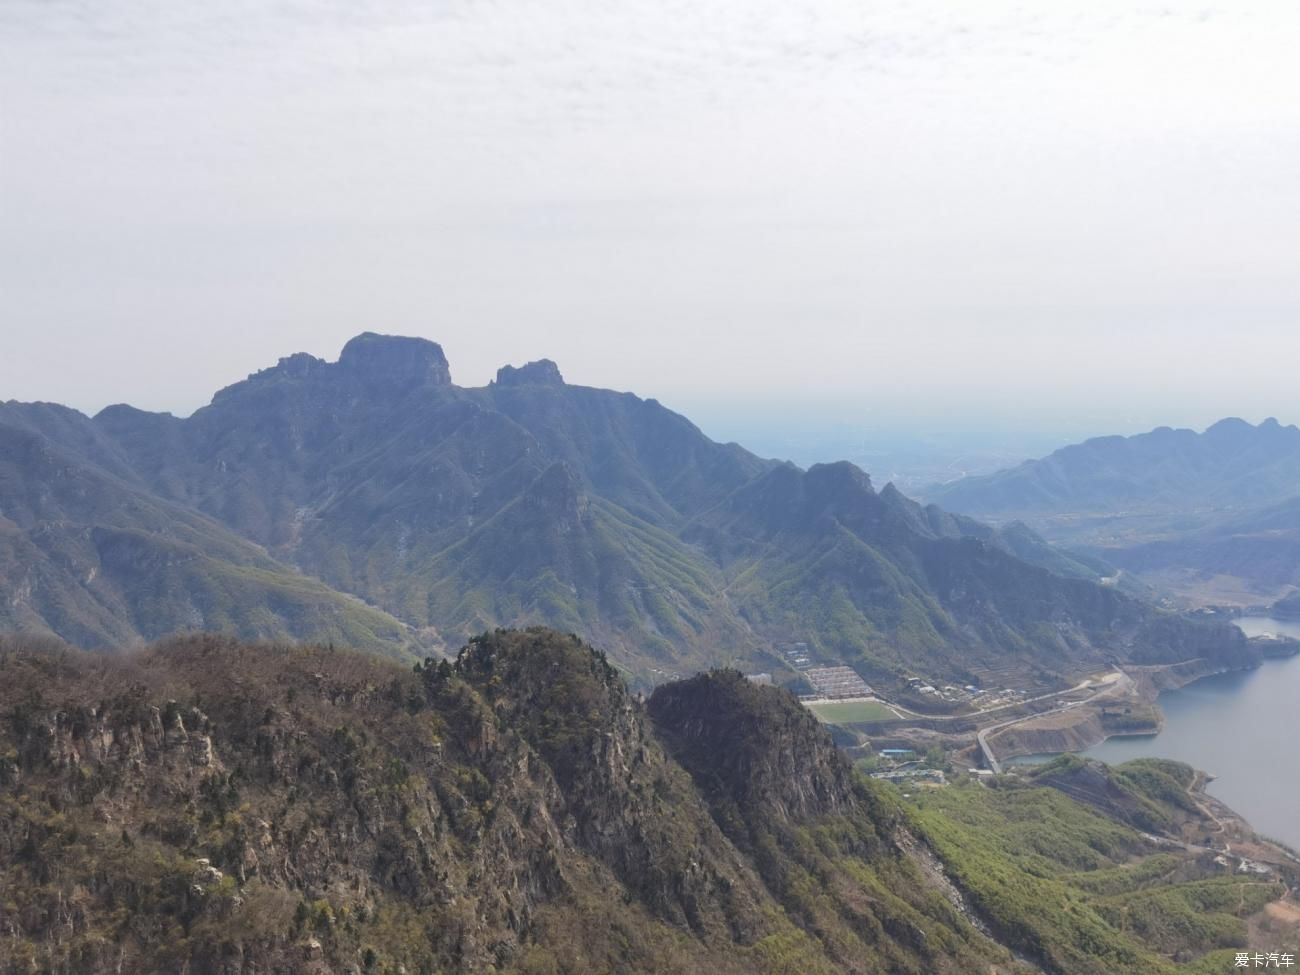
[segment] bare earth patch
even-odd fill
[[[1300,907],[1289,894],[1286,898],[1270,903],[1248,920],[1248,941],[1252,948],[1263,951],[1300,952]]]
[[[1288,900],[1284,900],[1271,903],[1265,907],[1265,912],[1269,917],[1282,923],[1300,926],[1300,905]]]

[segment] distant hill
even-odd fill
[[[1239,419],[1225,419],[1201,433],[1163,428],[1138,436],[1096,438],[1011,469],[934,488],[927,497],[950,509],[999,522],[1018,518],[1050,539],[1188,592],[1202,591],[1208,600],[1223,594],[1224,579],[1263,597],[1300,584],[1300,429],[1269,419],[1256,426]]]
[[[217,393],[210,404],[186,419],[113,405],[93,418],[57,406],[0,405],[0,423],[41,446],[11,453],[0,488],[0,511],[11,512],[12,566],[43,565],[34,588],[15,574],[7,627],[47,629],[87,646],[193,627],[354,642],[362,645],[456,647],[472,634],[501,625],[542,623],[586,636],[646,683],[728,659],[762,670],[781,665],[775,647],[804,642],[819,659],[851,662],[883,681],[917,669],[968,679],[1012,666],[1047,682],[1118,659],[1169,661],[1204,655],[1244,665],[1252,656],[1234,628],[1171,617],[1096,581],[1114,572],[1101,561],[1059,553],[1021,524],[998,529],[916,504],[846,462],[800,470],[709,439],[681,415],[634,395],[567,384],[549,360],[503,368],[486,388],[456,387],[440,346],[426,340],[365,334],[348,341],[336,363],[298,353]],[[79,561],[60,554],[68,531],[96,550]]]
[[[1222,420],[1202,432],[1164,427],[1133,437],[1102,437],[1059,449],[1047,457],[990,475],[962,479],[926,492],[930,499],[952,510],[978,516],[1141,513],[1208,509],[1235,510],[1283,501],[1300,493],[1300,428],[1269,419],[1256,426],[1235,418]]]

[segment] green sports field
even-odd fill
[[[809,709],[823,722],[838,724],[847,724],[890,719],[898,716],[884,705],[874,701],[854,701],[852,702],[828,702],[809,705]]]

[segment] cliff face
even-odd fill
[[[811,713],[788,696],[751,683],[736,671],[722,671],[659,687],[649,700],[649,711],[677,760],[690,771],[710,801],[785,824],[801,822],[817,816],[853,813],[865,802],[839,752]]]
[[[261,648],[197,639],[168,644],[131,663],[7,655],[5,670],[17,680],[8,698],[2,855],[11,902],[4,919],[17,941],[12,971],[58,959],[75,971],[196,971],[339,970],[338,959],[365,956],[362,933],[386,917],[406,924],[414,911],[426,912],[438,931],[427,950],[395,945],[393,958],[447,957],[472,966],[485,963],[529,923],[537,903],[562,885],[556,786],[542,767],[483,721],[460,748],[445,741],[449,725],[421,703],[419,683],[350,654]],[[484,807],[500,804],[491,822],[485,822]]]
[[[976,931],[946,899],[931,897],[902,816],[851,775],[824,733],[781,691],[748,687],[736,674],[699,678],[678,695],[658,698],[654,721],[602,657],[572,638],[542,630],[500,633],[474,641],[457,659],[411,670],[350,653],[197,637],[164,643],[132,658],[95,657],[55,647],[0,647],[0,902],[1,972],[138,973],[550,972],[967,971],[1012,963],[1007,952]],[[741,748],[742,761],[706,766],[701,758]],[[722,720],[699,721],[699,702],[718,704]],[[816,895],[800,879],[811,870],[827,885]]]

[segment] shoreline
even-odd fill
[[[1208,677],[1256,670],[1279,658],[1270,658],[1251,668],[1214,667],[1203,660],[1143,668],[1133,668],[1132,698],[1153,709],[1155,718],[1152,730],[1105,730],[1096,719],[1095,710],[1102,702],[1090,702],[1077,708],[1079,721],[1062,728],[1033,728],[1034,717],[1029,717],[1011,727],[996,732],[992,742],[998,751],[1000,762],[1006,764],[1026,755],[1058,756],[1081,753],[1113,738],[1158,736],[1164,729],[1165,717],[1158,703],[1158,696],[1165,691],[1177,690]],[[1225,837],[1224,849],[1216,851],[1240,862],[1263,862],[1288,866],[1293,869],[1300,865],[1300,853],[1286,842],[1259,833],[1247,819],[1223,800],[1209,793],[1208,787],[1217,777],[1212,773],[1192,765],[1196,776],[1187,791],[1206,817],[1217,824],[1219,833]],[[1063,748],[1041,747],[1055,735],[1070,739],[1077,747]]]
[[[1223,666],[1201,657],[1171,664],[1122,666],[1121,671],[1128,680],[1074,708],[1063,708],[1051,715],[1032,715],[980,733],[981,748],[991,744],[998,763],[1030,755],[1045,755],[1083,752],[1114,738],[1157,736],[1165,730],[1165,715],[1158,702],[1162,692],[1176,690],[1208,677],[1257,670],[1268,663],[1300,657],[1300,641],[1283,633],[1249,633],[1246,640],[1258,653],[1257,661],[1249,666]]]
[[[1205,678],[1254,670],[1261,666],[1236,668],[1212,664],[1203,657],[1171,664],[1127,667],[1123,672],[1132,680],[1126,688],[1117,688],[1079,706],[1050,715],[1029,715],[992,733],[987,739],[1001,764],[1029,755],[1051,755],[1080,753],[1114,738],[1158,736],[1165,728],[1165,715],[1158,702],[1161,693],[1180,689]],[[1123,719],[1146,720],[1150,723],[1132,728],[1116,727],[1114,720],[1108,728],[1106,718],[1116,718],[1120,709],[1124,710]],[[1136,717],[1131,712],[1136,708],[1140,711]]]

